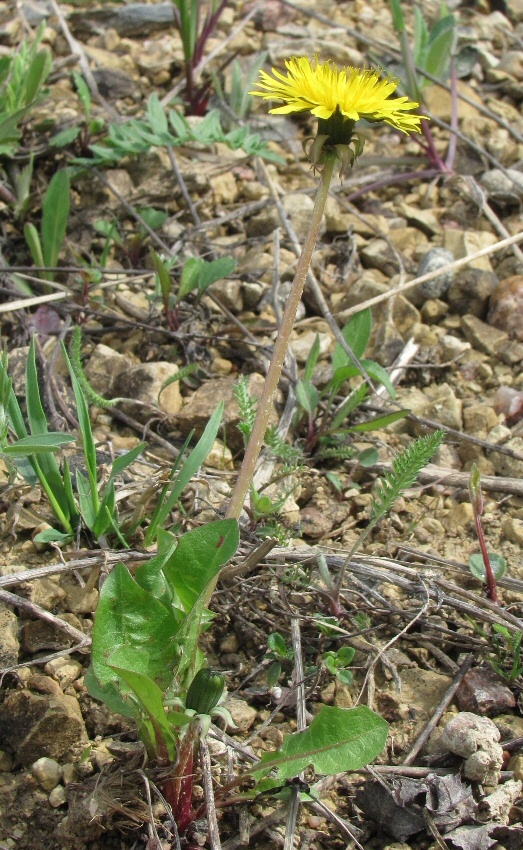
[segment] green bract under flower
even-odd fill
[[[411,113],[418,107],[417,103],[409,101],[407,97],[391,97],[397,87],[397,81],[389,78],[382,79],[377,71],[346,67],[339,70],[328,61],[321,63],[316,58],[312,61],[305,57],[295,57],[286,61],[287,75],[272,68],[272,76],[264,71],[260,72],[259,90],[251,91],[251,95],[262,97],[266,100],[278,99],[284,101],[284,105],[273,108],[270,112],[276,114],[285,114],[307,110],[320,120],[320,133],[324,133],[332,122],[335,137],[331,137],[332,144],[348,144],[352,138],[354,123],[360,119],[372,121],[382,121],[406,134],[420,131],[421,115]]]

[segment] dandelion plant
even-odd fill
[[[420,133],[421,116],[415,112],[418,104],[405,97],[392,98],[398,82],[390,78],[382,79],[377,71],[347,67],[340,70],[328,61],[322,63],[317,59],[311,60],[306,57],[295,57],[286,62],[287,75],[273,68],[271,75],[261,70],[258,86],[251,94],[267,100],[280,100],[284,103],[269,110],[274,114],[287,114],[308,111],[318,119],[318,131],[316,137],[306,140],[304,148],[313,167],[321,176],[310,224],[283,316],[249,442],[227,513],[229,517],[239,517],[254,474],[255,467],[265,435],[272,401],[276,392],[298,305],[300,301],[317,239],[332,177],[337,166],[341,173],[349,169],[363,150],[364,142],[355,128],[358,120],[363,119],[373,122],[384,122],[407,135],[413,132]]]

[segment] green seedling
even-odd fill
[[[352,672],[349,668],[353,661],[356,650],[348,646],[342,646],[336,651],[329,650],[321,656],[321,660],[324,666],[335,678],[340,684],[349,685],[353,682],[353,676]]]
[[[87,156],[89,151],[89,146],[94,136],[98,136],[102,132],[105,127],[105,121],[100,118],[94,118],[92,115],[92,103],[90,90],[84,79],[77,71],[73,71],[72,75],[79,99],[82,105],[85,117],[81,126],[75,126],[64,129],[51,138],[50,143],[56,147],[63,148],[75,142],[80,156]]]
[[[129,548],[119,526],[115,490],[115,479],[132,463],[136,460],[146,446],[143,442],[113,461],[108,478],[100,490],[98,482],[99,466],[97,458],[96,447],[91,425],[87,400],[64,346],[62,344],[62,352],[70,374],[74,393],[82,447],[85,462],[86,474],[79,470],[76,471],[76,486],[80,513],[85,525],[97,541],[103,540],[107,534],[114,533],[125,548]],[[78,332],[77,339],[81,337]]]
[[[52,56],[48,49],[39,47],[44,29],[43,23],[31,45],[26,38],[17,50],[0,58],[0,157],[12,157],[18,148],[21,137],[19,126],[32,107],[44,97],[45,93],[43,87],[52,65]]]
[[[319,338],[317,337],[308,356],[303,376],[296,386],[296,395],[299,406],[299,417],[306,420],[306,433],[304,445],[306,453],[314,453],[321,458],[335,458],[354,457],[355,452],[347,441],[352,435],[383,428],[405,416],[408,411],[396,411],[353,426],[346,426],[347,419],[365,400],[369,391],[367,384],[364,380],[342,401],[338,401],[338,397],[347,381],[362,374],[361,369],[354,364],[340,344],[336,344],[332,357],[333,377],[322,390],[317,389],[312,380],[320,351]],[[395,392],[385,369],[374,361],[362,358],[369,342],[372,326],[370,309],[354,314],[342,331],[345,340],[369,377],[386,388],[391,398],[395,398]],[[370,459],[367,450],[362,459],[363,464],[368,465]]]
[[[173,0],[175,8],[175,18],[182,40],[185,70],[185,99],[188,114],[201,116],[206,114],[210,91],[210,84],[197,85],[195,77],[197,67],[202,60],[208,39],[213,35],[222,12],[227,4],[227,0],[209,0],[205,3],[200,0]],[[200,20],[205,13],[204,22]]]
[[[168,481],[162,489],[145,535],[145,544],[149,545],[155,542],[159,532],[166,523],[168,518],[179,500],[184,490],[203,463],[210,451],[216,438],[221,422],[224,406],[222,401],[217,407],[207,424],[198,442],[184,461],[183,459],[184,453],[190,441],[192,433],[187,439],[179,455],[177,463],[173,467]]]
[[[64,348],[63,353],[71,375],[79,425],[79,440],[72,435],[49,431],[40,393],[35,354],[35,341],[33,336],[29,347],[26,369],[26,401],[28,430],[8,375],[7,355],[3,354],[0,363],[0,453],[12,468],[13,473],[18,472],[32,487],[39,483],[46,495],[61,530],[53,528],[42,531],[35,538],[35,542],[50,542],[67,543],[79,532],[82,522],[96,540],[102,540],[105,535],[114,533],[123,546],[128,547],[119,525],[115,492],[115,480],[142,452],[146,444],[142,443],[113,462],[107,479],[100,489],[98,482],[99,468],[86,398]],[[84,458],[86,473],[77,469],[74,483],[67,457],[63,457],[61,469],[53,453],[76,440],[80,442]],[[8,442],[9,429],[15,434],[16,440]]]
[[[131,268],[136,267],[144,257],[146,250],[146,244],[151,231],[161,230],[166,221],[168,216],[165,211],[149,207],[141,207],[136,210],[137,215],[138,229],[133,225],[129,233],[115,218],[111,220],[103,219],[94,220],[93,226],[96,232],[107,238],[103,251],[101,264],[103,268],[104,260],[111,247],[117,248],[118,257],[122,257]]]
[[[487,596],[493,603],[498,603],[496,581],[503,576],[506,569],[506,560],[495,553],[490,553],[487,549],[481,518],[484,508],[484,501],[481,489],[481,478],[479,470],[473,463],[469,480],[469,493],[473,509],[476,533],[481,553],[472,555],[469,560],[469,567],[473,575],[487,584]]]
[[[467,617],[475,631],[487,642],[485,654],[489,664],[502,679],[510,685],[516,683],[523,675],[523,631],[519,630],[513,631],[498,623],[493,623],[489,634],[471,618]]]
[[[38,273],[43,280],[52,281],[56,275],[53,269],[57,266],[60,252],[65,236],[69,214],[70,200],[70,186],[69,177],[66,169],[61,169],[53,175],[43,199],[40,233],[32,223],[27,223],[24,228],[24,235]]]
[[[7,370],[8,366],[7,357],[4,353],[0,362],[0,382],[2,389],[2,431],[3,435],[2,452],[15,466],[18,473],[33,487],[39,482],[46,495],[54,515],[62,529],[62,533],[57,532],[57,539],[71,539],[80,522],[80,516],[75,502],[67,458],[63,459],[63,474],[53,453],[66,444],[74,441],[74,437],[49,431],[46,417],[41,401],[35,355],[34,336],[30,344],[27,358],[26,371],[25,397],[27,412],[27,426],[10,381]],[[15,434],[16,441],[8,446],[6,426]]]
[[[277,683],[281,675],[283,666],[288,666],[294,659],[294,652],[292,648],[287,647],[285,640],[278,631],[269,635],[267,639],[267,644],[268,650],[265,655],[265,659],[272,661],[267,670],[266,675],[268,687],[271,688]]]
[[[84,166],[113,166],[128,156],[142,156],[155,147],[177,147],[194,143],[209,146],[219,142],[234,150],[242,149],[247,156],[256,155],[270,161],[281,162],[281,157],[269,150],[266,144],[258,134],[251,133],[248,127],[240,127],[226,133],[221,124],[219,110],[211,110],[205,117],[198,121],[190,122],[176,110],[170,110],[166,113],[157,95],[153,94],[149,98],[145,116],[140,119],[132,119],[123,123],[109,125],[107,137],[100,143],[89,145],[90,157],[74,160],[78,164]]]
[[[236,269],[236,261],[230,257],[224,257],[209,261],[199,257],[188,258],[183,265],[177,290],[173,293],[172,270],[176,258],[165,258],[152,249],[151,253],[156,273],[156,287],[161,293],[165,318],[169,327],[174,330],[178,327],[180,302],[194,293],[198,300],[213,283],[225,278]]]
[[[492,629],[491,644],[494,647],[495,657],[489,658],[489,662],[493,668],[508,684],[512,684],[523,676],[523,658],[522,649],[523,631],[510,632],[506,627],[499,624],[493,624]]]
[[[445,4],[441,4],[439,20],[430,28],[420,9],[415,7],[414,43],[411,48],[408,38],[403,15],[401,0],[390,0],[394,28],[399,38],[402,58],[402,67],[397,70],[403,85],[403,91],[414,101],[420,104],[420,110],[424,107],[423,92],[424,87],[431,82],[424,72],[441,81],[446,81],[452,74],[452,88],[456,87],[453,63],[457,40],[457,24],[455,16],[449,13]],[[449,173],[451,163],[443,161],[437,152],[433,137],[427,121],[422,121],[421,125],[425,142],[420,142],[431,165],[438,170]],[[452,97],[457,101],[455,90]],[[453,126],[457,123],[454,115]]]
[[[222,116],[222,123],[226,130],[230,130],[240,122],[244,121],[249,117],[252,101],[252,97],[248,93],[253,87],[261,69],[265,63],[268,55],[266,51],[257,55],[246,67],[237,60],[233,62],[227,85],[223,86],[217,74],[211,73],[214,90],[221,100]]]

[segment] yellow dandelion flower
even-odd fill
[[[346,67],[339,70],[328,61],[321,63],[316,59],[312,62],[306,57],[295,57],[286,61],[287,75],[272,68],[272,75],[260,70],[259,90],[251,91],[251,95],[262,97],[266,100],[277,99],[284,101],[284,105],[271,109],[270,113],[283,114],[307,110],[320,120],[319,132],[327,133],[334,144],[342,144],[350,140],[354,123],[360,119],[384,122],[406,134],[420,131],[421,116],[411,112],[419,106],[405,97],[391,97],[397,86],[397,82],[389,78],[382,79],[377,71]],[[345,123],[345,138],[340,138],[339,133]],[[333,138],[332,129],[337,137]]]

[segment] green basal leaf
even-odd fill
[[[118,522],[116,513],[114,480],[110,479],[104,489],[102,499],[92,527],[93,534],[97,539],[107,532],[110,527],[114,527],[118,528]]]
[[[36,228],[32,223],[26,223],[24,226],[24,236],[34,264],[38,269],[42,269],[45,265],[40,237]]]
[[[361,359],[367,347],[370,337],[372,325],[372,321],[370,308],[366,308],[352,316],[342,330],[343,336],[356,358]],[[341,367],[352,363],[348,355],[338,342],[334,349],[332,361],[334,371]]]
[[[60,432],[49,432],[45,434],[34,436],[29,436],[21,439],[11,445],[6,446],[0,450],[2,454],[14,457],[25,457],[34,454],[54,452],[58,450],[64,445],[74,442],[76,438],[71,435],[64,434]]]
[[[162,504],[155,510],[154,519],[145,536],[145,542],[148,546],[153,540],[153,536],[159,526],[163,525],[183,491],[209,454],[219,429],[223,413],[224,403],[220,402],[209,420],[199,441],[183,464],[167,495],[162,500]]]
[[[126,646],[133,650],[142,650],[148,655],[142,671],[160,686],[166,686],[171,683],[178,652],[174,641],[179,625],[173,609],[165,606],[137,584],[123,564],[119,562],[111,572],[103,585],[93,627],[92,665],[97,679],[102,687],[110,682],[114,682],[116,675],[108,663],[109,656],[118,646]]]
[[[437,35],[431,39],[427,49],[427,52],[423,67],[429,73],[438,79],[444,81],[448,76],[451,56],[455,45],[456,35],[453,16],[450,16],[452,23],[441,29]],[[445,23],[442,20],[440,24]]]
[[[196,257],[190,257],[184,264],[182,271],[178,293],[179,300],[181,300],[193,291],[198,289],[198,283],[201,271],[203,267],[204,261],[202,258]]]
[[[128,698],[123,698],[120,691],[115,683],[117,680],[115,675],[114,681],[102,686],[100,684],[95,675],[92,663],[88,669],[84,677],[84,683],[89,694],[94,698],[104,703],[111,711],[133,719],[137,719],[138,710],[133,701]]]
[[[318,360],[320,352],[320,341],[319,334],[316,334],[316,337],[308,355],[303,374],[303,380],[311,382],[312,378],[313,372]]]
[[[237,520],[229,519],[205,524],[181,536],[178,540],[178,545],[173,554],[164,565],[163,570],[165,576],[180,599],[186,611],[190,610],[198,598],[219,570],[235,553],[239,544],[239,533]]]
[[[392,14],[394,30],[398,33],[403,32],[405,28],[403,14],[401,4],[401,0],[390,0],[390,5]]]
[[[76,486],[80,513],[85,524],[92,531],[96,517],[96,513],[93,507],[93,503],[90,484],[88,479],[83,474],[80,470],[76,470]]]
[[[198,279],[198,291],[201,295],[210,286],[217,281],[226,277],[234,271],[237,265],[236,260],[230,257],[223,257],[209,262],[204,260]]]
[[[171,290],[171,284],[170,269],[157,252],[151,249],[151,254],[160,285],[163,301],[167,303]]]
[[[406,416],[411,412],[407,409],[397,411],[383,415],[351,427],[352,428],[346,429],[351,432],[367,432],[382,429]]]
[[[271,770],[277,770],[276,778],[280,780],[290,779],[312,765],[317,774],[330,775],[363,767],[381,753],[385,746],[389,725],[380,717],[364,706],[351,709],[343,709],[324,705],[306,730],[286,736],[280,749],[275,752],[263,753],[260,764],[248,770],[256,779],[261,778]]]
[[[51,180],[43,200],[41,230],[43,255],[46,266],[53,267],[57,266],[60,251],[65,235],[69,213],[70,199],[70,186],[68,174],[66,169],[60,169]],[[50,277],[55,274],[50,272]]]
[[[336,413],[329,428],[330,433],[337,431],[349,414],[359,406],[364,400],[368,393],[368,387],[364,382],[352,392],[342,404],[341,404]]]
[[[482,581],[486,581],[486,570],[483,557],[480,553],[475,553],[470,556],[468,564],[471,572],[475,577]],[[500,579],[505,573],[507,565],[506,559],[496,553],[488,552],[492,570],[495,580]]]
[[[112,670],[130,687],[137,699],[142,709],[149,717],[155,732],[159,732],[167,748],[170,760],[175,761],[175,739],[172,727],[168,721],[163,704],[163,693],[156,683],[142,671],[148,668],[146,654],[142,650],[125,646],[120,646],[109,656],[108,663]]]
[[[319,393],[311,382],[305,379],[301,379],[297,384],[295,389],[297,401],[306,412],[311,419],[319,403]]]
[[[72,74],[75,86],[80,100],[82,104],[87,121],[90,121],[91,111],[91,96],[89,88],[83,77],[77,71],[73,71]]]
[[[54,135],[49,141],[50,145],[61,148],[73,143],[81,132],[81,127],[71,127],[63,130]]]
[[[67,533],[71,532],[69,521],[75,523],[77,516],[75,505],[69,502],[57,461],[52,453],[43,453],[32,460],[32,464],[50,501],[54,512]],[[41,401],[35,355],[35,341],[33,336],[30,343],[26,367],[26,396],[27,414],[31,435],[38,437],[48,433],[47,419]]]
[[[140,566],[135,573],[135,580],[143,589],[149,592],[166,606],[173,604],[173,590],[163,573],[163,568],[173,554],[178,544],[174,535],[159,528],[157,540],[157,555]]]
[[[73,536],[70,534],[65,534],[54,528],[50,528],[42,531],[35,535],[33,539],[34,543],[55,543],[59,545],[65,545],[73,541]]]
[[[46,47],[35,54],[32,60],[24,81],[24,96],[25,104],[28,105],[35,99],[40,89],[48,75],[52,66],[52,57],[50,52]]]
[[[379,452],[374,447],[370,447],[365,449],[358,454],[357,459],[361,466],[365,468],[371,467],[377,463],[379,459]]]

